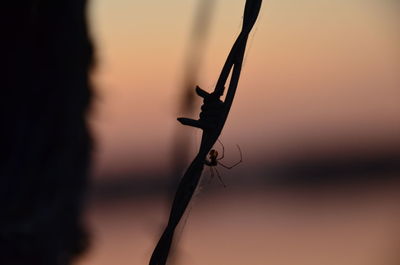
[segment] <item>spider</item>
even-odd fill
[[[223,167],[227,169],[231,169],[243,162],[242,157],[242,153],[240,148],[239,145],[236,145],[239,151],[240,156],[240,160],[232,165],[230,166],[225,165],[221,162],[220,162],[224,157],[224,146],[220,140],[218,140],[222,147],[222,153],[221,157],[218,158],[218,154],[219,154],[217,150],[213,149],[208,153],[208,160],[207,157],[204,163],[205,165],[209,166],[211,174],[211,178],[210,181],[214,176],[214,168],[218,178],[222,185],[226,188],[226,186],[221,177],[218,170],[217,169],[217,165],[221,165]]]

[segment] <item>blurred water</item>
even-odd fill
[[[186,264],[196,265],[200,264],[219,265],[223,264],[282,265],[294,264],[299,265],[384,265],[399,264],[400,260],[396,261],[400,239],[400,227],[399,182],[387,182],[364,185],[342,185],[313,188],[297,187],[261,187],[257,189],[247,189],[235,184],[225,189],[216,183],[213,189],[205,187],[198,195],[193,203],[185,227],[177,232],[176,246],[171,264],[181,265]],[[169,202],[165,196],[100,201],[94,199],[90,205],[87,218],[92,228],[92,250],[77,264],[81,265],[138,264],[147,264],[153,248],[167,218]]]

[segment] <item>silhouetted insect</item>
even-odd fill
[[[218,171],[216,166],[219,165],[227,169],[231,169],[239,164],[243,162],[242,157],[242,153],[240,147],[236,145],[239,151],[240,156],[240,160],[231,166],[224,165],[221,161],[224,157],[224,146],[220,140],[218,140],[222,147],[222,153],[221,157],[218,158],[218,151],[214,149],[210,150],[209,154],[208,155],[208,159],[206,158],[205,162],[204,160],[205,165],[209,166],[211,174],[211,180],[214,176],[214,169],[216,173],[218,178],[224,187],[226,187],[226,186],[221,177]]]

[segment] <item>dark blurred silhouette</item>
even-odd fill
[[[57,264],[71,264],[73,258],[86,248],[87,240],[81,219],[83,196],[86,185],[91,143],[86,121],[86,116],[90,100],[89,72],[92,64],[92,48],[88,35],[86,20],[86,0],[34,0],[25,2],[15,1],[8,1],[2,4],[0,19],[1,31],[2,74],[1,121],[1,150],[0,169],[1,179],[0,264],[14,265]]]
[[[179,114],[185,116],[190,116],[194,115],[196,99],[193,89],[198,82],[198,75],[202,62],[204,54],[206,42],[208,37],[215,7],[217,0],[199,0],[195,10],[195,14],[187,48],[184,59],[183,80],[179,102]],[[171,174],[172,184],[171,191],[178,184],[179,178],[177,178],[185,168],[189,160],[188,155],[190,152],[189,148],[190,144],[190,134],[184,130],[177,126],[172,141],[172,151],[171,158],[172,170]]]

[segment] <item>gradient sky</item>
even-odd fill
[[[310,153],[329,152],[348,149],[363,151],[396,142],[400,133],[400,97],[399,8],[394,1],[362,0],[304,0],[300,1],[270,0],[264,2],[255,30],[250,38],[236,98],[221,138],[228,150],[227,159],[234,159],[236,153],[235,144],[239,144],[244,152],[246,163],[244,167],[252,167],[264,159],[276,161],[306,150]],[[198,145],[200,134],[195,129],[185,128],[176,121],[178,114],[178,100],[182,88],[184,58],[197,1],[172,0],[160,1],[96,0],[91,3],[90,18],[92,33],[97,49],[97,66],[93,76],[96,92],[94,107],[90,120],[96,140],[94,175],[98,178],[136,173],[155,174],[169,168],[171,143],[174,130],[178,126],[192,133],[192,149]],[[213,89],[227,54],[240,30],[244,1],[232,0],[219,0],[216,6],[198,82],[200,86],[207,90]]]

